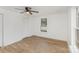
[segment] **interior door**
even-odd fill
[[[2,45],[2,14],[0,14],[0,48]]]

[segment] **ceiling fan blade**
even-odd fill
[[[26,12],[20,12],[21,14]]]
[[[32,12],[39,13],[39,11],[30,11]]]
[[[23,12],[19,12],[22,13],[26,13],[26,11],[21,11]]]
[[[28,11],[24,10],[19,13],[26,13]]]
[[[25,9],[16,8],[15,9],[19,10],[23,10]]]

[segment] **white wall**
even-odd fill
[[[44,37],[57,39],[67,41],[68,37],[67,34],[68,34],[67,30],[68,31],[67,27],[68,27],[67,23],[68,25],[67,21],[68,23],[68,18],[67,20],[68,16],[67,12],[59,12],[61,13],[56,13],[51,15],[39,16],[33,17],[29,20],[31,20],[31,23],[29,24],[33,24],[31,26],[31,31],[33,31],[32,35],[33,33],[33,35],[42,36]],[[48,27],[47,31],[49,32],[44,33],[46,32],[42,32],[40,31],[40,27],[41,19],[42,17],[46,17],[48,22]]]
[[[1,12],[4,16],[4,46],[15,42],[20,40],[25,37],[26,37],[28,36],[24,33],[25,29],[25,20],[27,20],[25,16],[18,13],[12,12],[7,10],[1,9],[0,10],[0,14]],[[28,33],[27,29],[26,32],[27,33]]]

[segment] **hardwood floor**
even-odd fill
[[[68,42],[57,40],[52,39],[54,40],[51,39],[45,38],[35,36],[31,36],[33,37],[25,38],[22,40],[13,44],[7,46],[3,48],[0,48],[0,52],[5,53],[68,53],[69,51],[69,49],[67,43]]]

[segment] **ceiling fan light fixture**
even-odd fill
[[[29,14],[29,12],[25,12],[28,14]]]

